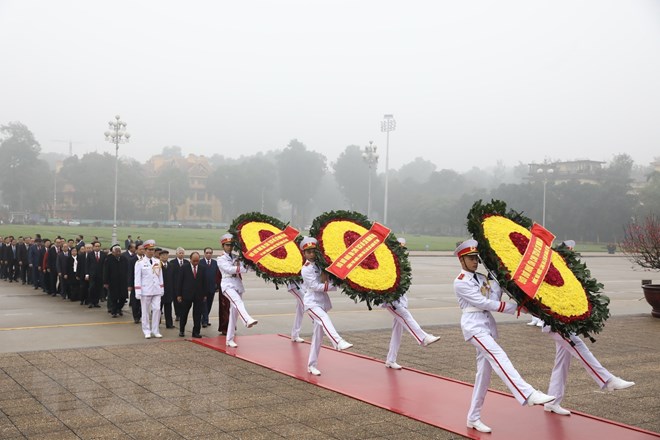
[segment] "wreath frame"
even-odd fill
[[[255,263],[243,256],[248,250],[241,238],[240,233],[242,226],[250,222],[260,222],[267,223],[283,231],[289,225],[276,218],[268,215],[257,212],[248,212],[240,215],[234,219],[229,227],[228,232],[234,235],[233,248],[237,251],[239,256],[246,266],[254,271],[261,278],[268,282],[275,284],[277,290],[281,286],[287,287],[288,283],[294,282],[300,285],[303,281],[299,270],[297,274],[289,274],[285,275],[276,273],[269,270],[259,263]],[[303,237],[299,234],[294,241],[299,252],[299,244]],[[301,252],[301,260],[304,265],[304,258]]]
[[[356,302],[365,302],[371,311],[372,305],[376,306],[386,303],[391,303],[397,300],[407,292],[411,285],[412,275],[411,267],[406,250],[401,246],[394,234],[390,232],[384,243],[392,253],[397,271],[397,281],[394,288],[383,291],[376,291],[362,288],[357,284],[347,279],[343,280],[330,273],[326,272],[335,284],[341,288],[343,292]],[[325,212],[314,219],[310,229],[310,236],[316,238],[318,242],[316,251],[317,255],[317,262],[321,270],[325,270],[332,262],[324,253],[322,233],[326,225],[332,221],[346,221],[354,223],[367,229],[371,228],[373,224],[365,215],[355,211],[338,210]]]
[[[570,249],[563,244],[553,247],[553,251],[563,258],[568,268],[575,276],[580,283],[585,292],[590,312],[588,317],[582,319],[562,320],[545,305],[534,299],[528,297],[516,284],[512,279],[512,273],[500,263],[498,256],[490,246],[488,240],[485,236],[482,222],[484,218],[494,215],[498,215],[506,218],[529,230],[533,226],[533,221],[519,212],[508,208],[504,201],[492,199],[490,203],[484,204],[481,199],[474,203],[467,216],[467,229],[479,244],[478,248],[480,256],[485,265],[496,277],[498,282],[518,305],[527,309],[529,313],[541,319],[554,331],[569,339],[572,333],[590,338],[594,342],[593,335],[599,333],[604,327],[604,322],[610,317],[609,306],[610,298],[601,293],[604,286],[591,276],[590,272],[585,263],[580,260],[580,254]]]

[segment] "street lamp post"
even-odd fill
[[[118,152],[119,144],[128,143],[131,135],[125,131],[126,122],[120,120],[120,116],[116,115],[114,121],[109,121],[109,130],[104,133],[107,141],[113,143],[115,146],[115,171],[114,194],[113,228],[112,233],[112,241],[111,245],[118,244],[117,235],[117,199],[118,177]]]
[[[385,185],[384,206],[384,210],[383,223],[387,225],[388,203],[388,185],[389,163],[389,136],[390,132],[395,130],[396,126],[396,122],[392,114],[385,114],[382,122],[381,120],[381,132],[386,132],[386,147],[385,170]]]
[[[553,175],[554,171],[552,168],[543,167],[545,168],[537,168],[537,174],[543,176],[543,194],[542,217],[542,226],[546,227],[545,226],[546,210],[546,189],[548,181],[548,177]]]
[[[364,150],[362,154],[363,160],[367,163],[369,168],[368,183],[368,198],[367,217],[371,219],[371,200],[372,178],[372,173],[371,168],[377,164],[379,155],[377,153],[377,146],[373,144],[373,141],[369,141],[369,145],[364,147]]]

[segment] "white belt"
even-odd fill
[[[469,306],[463,309],[462,308],[462,313],[476,313],[485,312],[487,311],[478,308]]]

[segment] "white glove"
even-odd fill
[[[139,300],[141,299],[141,295],[140,293],[136,293],[135,296],[136,299]]]

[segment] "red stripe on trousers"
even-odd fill
[[[244,322],[245,323],[247,323],[247,321],[243,316],[241,313],[239,308],[237,307],[235,302],[231,298],[228,294],[227,297],[232,303],[237,312],[241,318]]]
[[[410,331],[410,332],[420,344],[422,344],[422,340],[420,340],[412,329],[408,324],[404,318],[396,312],[393,306],[390,306],[390,309],[395,315],[400,317],[403,321]]]
[[[316,317],[321,323],[325,330],[326,335],[337,345],[338,343],[331,335],[322,319],[310,309],[308,309],[308,313],[310,313]]]
[[[576,349],[576,347],[572,345],[565,337],[564,339],[573,349],[577,354],[584,364],[588,366],[590,370],[594,373],[599,380],[605,384],[607,383],[582,356],[580,352]]]
[[[472,336],[482,347],[494,360],[497,364],[505,376],[510,382],[516,390],[525,400],[526,402],[527,398],[523,393],[522,393],[511,379],[501,365],[497,359],[479,340],[476,336]]]

